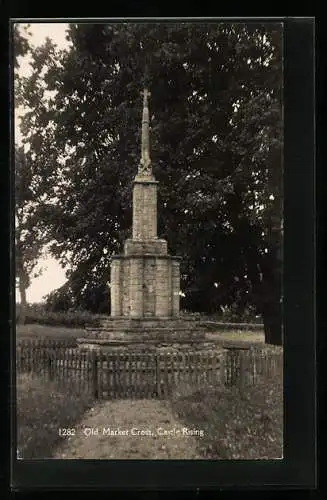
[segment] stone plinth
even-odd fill
[[[152,254],[138,254],[113,256],[111,263],[111,317],[118,317],[122,316],[134,318],[153,317],[176,317],[179,313],[179,295],[180,291],[179,274],[179,259],[168,255]]]

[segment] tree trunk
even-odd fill
[[[21,302],[20,307],[20,312],[18,320],[20,324],[25,324],[26,315],[27,307],[26,291],[27,287],[26,287],[24,279],[21,276],[19,279],[19,289]]]
[[[263,307],[263,319],[264,325],[265,343],[275,345],[283,345],[282,332],[282,319],[280,297],[277,297],[271,297],[269,301]]]
[[[278,257],[278,253],[275,249],[271,249],[271,253],[265,260],[262,266],[263,275],[262,292],[262,312],[264,325],[265,341],[267,344],[282,345],[283,341],[282,336],[282,302],[281,298],[282,294],[281,278],[282,274],[281,263]]]

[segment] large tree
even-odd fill
[[[221,305],[237,303],[240,310],[250,303],[267,315],[262,298],[263,289],[266,298],[271,293],[272,281],[268,276],[281,266],[275,254],[276,241],[268,235],[272,200],[279,204],[281,185],[277,173],[281,171],[281,26],[252,24],[123,24],[70,24],[69,37],[73,45],[70,50],[56,54],[49,43],[34,55],[34,74],[25,83],[24,99],[29,104],[39,77],[54,94],[37,99],[24,119],[25,140],[40,154],[52,158],[52,171],[56,173],[56,208],[46,213],[47,227],[55,241],[51,251],[64,262],[70,261],[69,277],[71,293],[80,304],[89,305],[103,300],[108,273],[108,256],[119,251],[131,228],[131,185],[139,159],[141,102],[140,91],[145,82],[150,88],[152,123],[151,144],[154,173],[159,183],[159,235],[167,238],[171,251],[182,256],[182,287],[185,294],[185,305],[191,309],[214,311]],[[276,329],[275,343],[281,336]]]
[[[40,211],[47,199],[48,193],[52,186],[51,178],[46,174],[46,164],[41,165],[36,160],[35,152],[29,144],[19,145],[16,139],[13,169],[14,173],[14,208],[15,230],[15,268],[16,286],[19,290],[21,303],[19,317],[19,321],[24,324],[27,305],[26,293],[32,279],[42,274],[42,268],[38,267],[40,257],[44,252],[44,247],[48,240],[44,231],[42,218]],[[25,103],[22,86],[24,79],[19,73],[21,58],[31,53],[32,49],[28,41],[29,31],[29,25],[14,24],[13,28],[14,48],[14,57],[15,111],[16,118],[19,111],[23,113]],[[34,102],[31,98],[30,104],[32,107]],[[38,91],[37,86],[33,91]]]
[[[26,292],[30,284],[31,278],[36,277],[40,274],[41,269],[36,270],[39,259],[42,254],[44,242],[39,230],[38,225],[39,220],[38,213],[38,194],[36,191],[36,186],[33,182],[33,174],[31,166],[31,160],[28,154],[25,154],[23,148],[17,148],[15,152],[15,261],[16,285],[19,290],[21,303],[19,321],[24,323],[26,312],[27,303]]]
[[[26,222],[26,215],[23,215],[23,207],[25,204],[25,196],[22,192],[25,186],[25,178],[24,181],[21,175],[25,175],[22,166],[24,163],[23,151],[17,147],[15,149],[15,162],[13,167],[15,171],[15,269],[16,287],[19,289],[21,300],[20,322],[24,322],[26,309],[26,290],[29,284],[29,275],[31,270],[26,264],[27,260],[34,262],[35,252],[30,245],[28,250],[24,253],[24,237],[25,237],[23,224]],[[21,79],[19,74],[20,58],[26,56],[30,49],[27,36],[27,25],[24,30],[20,30],[18,25],[14,23],[13,28],[14,52],[14,74],[15,96],[15,113],[20,103],[21,87]]]

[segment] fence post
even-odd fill
[[[155,354],[155,374],[156,392],[156,397],[159,398],[160,398],[160,355],[157,351]]]
[[[231,386],[235,385],[237,377],[235,367],[236,369],[236,357],[235,348],[231,347],[226,347],[227,350],[225,360],[226,358],[226,383]]]
[[[91,360],[92,380],[92,392],[95,399],[99,399],[98,377],[97,355],[95,348],[92,352]]]
[[[238,379],[239,373],[238,375],[239,367],[239,352],[236,350],[232,350],[230,351],[231,357],[231,384],[232,386],[237,385]]]
[[[244,360],[242,353],[248,350],[248,347],[232,346],[226,346],[225,349],[227,349],[226,358],[226,369],[227,383],[232,386],[237,385],[240,387],[243,385],[244,381],[245,371]]]
[[[246,384],[246,360],[247,362],[246,355],[246,351],[241,351],[238,353],[239,359],[239,375],[238,373],[239,378],[238,383],[239,383],[239,387],[242,391]]]
[[[215,367],[217,360],[218,360],[220,364],[219,368],[220,372],[220,381],[219,381],[221,385],[225,385],[227,383],[226,366],[227,366],[226,359],[226,353],[222,352],[224,353],[222,353],[218,355],[214,352],[214,358],[211,359],[211,371],[213,368],[214,365]],[[214,381],[215,380],[213,374],[212,377],[212,381]],[[215,363],[214,364],[213,359],[215,359]]]
[[[48,353],[48,376],[49,380],[53,380],[54,377],[53,362],[52,358],[51,353]]]

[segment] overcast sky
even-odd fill
[[[46,268],[43,274],[38,278],[32,280],[31,285],[27,291],[27,299],[29,303],[37,302],[41,302],[43,297],[47,294],[61,286],[66,280],[64,271],[58,262],[52,258],[41,259],[39,264],[42,268]],[[68,24],[64,23],[30,23],[30,28],[31,36],[29,39],[30,44],[36,47],[43,44],[47,36],[57,44],[58,48],[63,48],[68,47],[68,43],[65,39]],[[30,72],[29,65],[30,58],[26,57],[20,59],[20,73],[26,75]],[[16,123],[15,130],[15,139],[19,141],[20,137],[17,121]],[[16,291],[16,296],[18,303],[20,299],[19,292]]]

